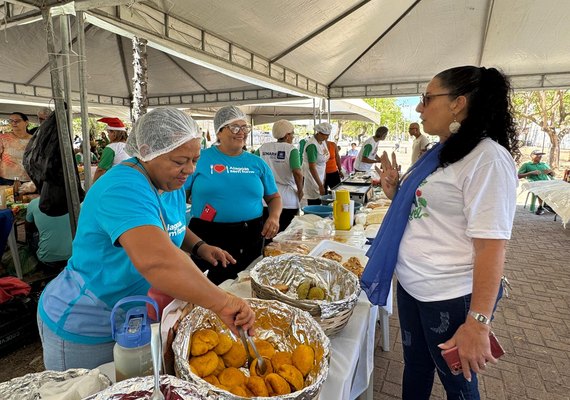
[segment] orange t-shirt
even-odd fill
[[[327,145],[329,152],[330,156],[329,159],[326,164],[326,173],[332,173],[338,171],[338,166],[336,161],[337,147],[336,143],[327,141]]]

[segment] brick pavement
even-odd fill
[[[511,297],[500,302],[493,324],[494,331],[507,353],[496,366],[488,367],[486,373],[480,376],[481,399],[505,400],[542,399],[555,400],[570,399],[570,264],[569,260],[570,238],[570,223],[565,230],[559,220],[553,222],[553,214],[547,213],[541,216],[534,215],[519,205],[516,213],[512,237],[508,244],[505,271],[512,285]],[[401,379],[403,367],[399,323],[396,310],[390,321],[390,352],[383,352],[379,344],[375,351],[374,399],[399,399],[401,395]],[[437,379],[430,399],[445,399],[443,388]]]

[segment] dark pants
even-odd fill
[[[333,188],[340,184],[341,180],[340,175],[338,171],[334,171],[336,172],[328,173],[326,175],[324,184],[325,188],[332,191]]]
[[[193,260],[202,271],[209,270],[208,277],[214,284],[218,285],[228,279],[236,279],[238,272],[242,271],[251,264],[251,262],[261,255],[263,243],[261,233],[263,225],[262,217],[251,220],[235,223],[221,223],[204,221],[197,218],[191,218],[189,225],[189,229],[197,235],[209,245],[217,246],[229,252],[236,260],[237,264],[230,264],[225,268],[220,265],[214,266],[207,262],[192,255]]]
[[[290,224],[294,217],[298,215],[299,209],[287,209],[283,208],[280,216],[279,223],[279,228],[278,232],[284,231]],[[264,207],[263,212],[263,221],[266,221],[269,215],[268,207]],[[266,240],[266,244],[270,243],[270,239]]]
[[[322,203],[320,199],[307,199],[307,204],[310,205],[321,205]]]
[[[462,375],[453,375],[442,356],[438,345],[450,339],[465,320],[470,306],[471,294],[453,299],[443,301],[427,302],[418,301],[406,292],[398,282],[397,289],[397,301],[401,330],[402,342],[404,357],[404,368],[402,390],[402,400],[429,400],[433,386],[434,374],[436,370],[445,389],[448,400],[460,399],[464,400],[479,399],[478,382],[477,375],[471,370],[472,381],[468,382]],[[502,285],[498,295],[498,300],[502,295]]]

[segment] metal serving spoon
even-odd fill
[[[237,329],[248,356],[248,360],[249,364],[247,365],[251,366],[253,362],[251,355],[248,348],[248,342],[254,352],[257,360],[257,369],[261,375],[265,374],[267,366],[265,361],[258,351],[252,339],[244,329],[240,326],[238,326]]]

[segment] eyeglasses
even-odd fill
[[[19,119],[15,120],[13,119],[9,119],[9,123],[12,124],[17,124],[23,121],[23,119]]]
[[[242,125],[242,126],[234,124],[232,124],[227,126],[231,133],[236,134],[238,134],[240,130],[244,133],[247,134],[251,131],[251,126],[249,125]]]
[[[422,93],[420,96],[420,101],[425,108],[433,97],[444,96],[449,96],[454,95],[453,93],[449,93],[433,94],[426,94]]]

